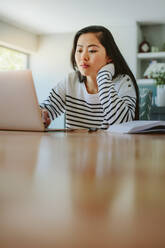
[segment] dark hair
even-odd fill
[[[82,29],[77,32],[74,38],[72,51],[71,54],[71,63],[74,70],[77,70],[77,67],[75,59],[75,55],[77,44],[78,38],[79,40],[80,35],[87,33],[95,33],[99,41],[104,47],[106,51],[107,56],[113,61],[115,68],[115,74],[113,78],[121,74],[125,74],[129,75],[133,82],[133,84],[135,88],[137,98],[136,103],[135,119],[139,119],[139,93],[138,88],[135,77],[134,76],[126,62],[115,42],[115,41],[110,31],[106,28],[102,26],[97,26],[93,25],[95,26],[89,26]],[[80,72],[78,71],[79,78],[81,82],[86,80],[86,77],[82,76]]]

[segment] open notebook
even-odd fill
[[[111,125],[107,130],[108,132],[121,133],[128,133],[132,134],[143,133],[165,133],[165,121],[154,121],[148,120],[150,121],[141,120],[137,120],[139,121],[132,121],[124,123]]]
[[[41,113],[35,90],[32,76],[32,72],[29,70],[21,70],[19,71],[10,71],[0,72],[0,130],[12,130],[35,131],[52,131],[49,129],[45,129],[42,120]],[[54,129],[53,131],[60,131],[58,129]]]

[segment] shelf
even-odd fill
[[[165,106],[160,106],[152,105],[151,112],[152,110],[152,114],[153,113],[165,114]]]
[[[155,80],[153,79],[137,79],[137,84],[142,85],[147,85],[145,84],[150,85],[154,85],[155,84]]]
[[[151,117],[151,120],[164,120],[165,122],[165,105],[163,108],[162,106],[160,107],[161,106],[152,105],[150,117]]]
[[[154,23],[144,23],[138,22],[137,25],[137,40],[136,38],[137,46],[135,47],[139,48],[140,42],[144,41],[144,36],[151,46],[156,47],[161,50],[157,52],[150,52],[144,53],[136,51],[136,73],[137,83],[139,87],[144,87],[148,88],[152,90],[155,97],[156,93],[156,84],[155,80],[151,79],[146,79],[144,78],[144,74],[147,69],[149,66],[151,61],[155,60],[159,63],[165,63],[165,57],[164,42],[165,42],[163,38],[165,33],[165,24],[152,22]]]
[[[165,52],[151,52],[147,53],[138,53],[137,56],[138,59],[153,59],[151,58],[155,59],[158,58],[156,59],[161,58],[165,58]]]

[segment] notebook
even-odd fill
[[[0,71],[0,130],[9,130],[32,131],[53,131],[49,129],[45,129],[42,119],[41,112],[37,98],[31,71],[29,70],[18,70],[16,71]],[[55,132],[58,129],[54,129]]]
[[[161,121],[143,120],[138,120],[136,121],[132,121],[119,124],[115,124],[110,126],[107,130],[108,132],[121,133],[128,133],[132,134],[145,133],[165,133],[165,121]]]

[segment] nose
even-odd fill
[[[87,51],[84,51],[81,55],[81,59],[84,61],[88,61],[89,60],[89,56]]]

